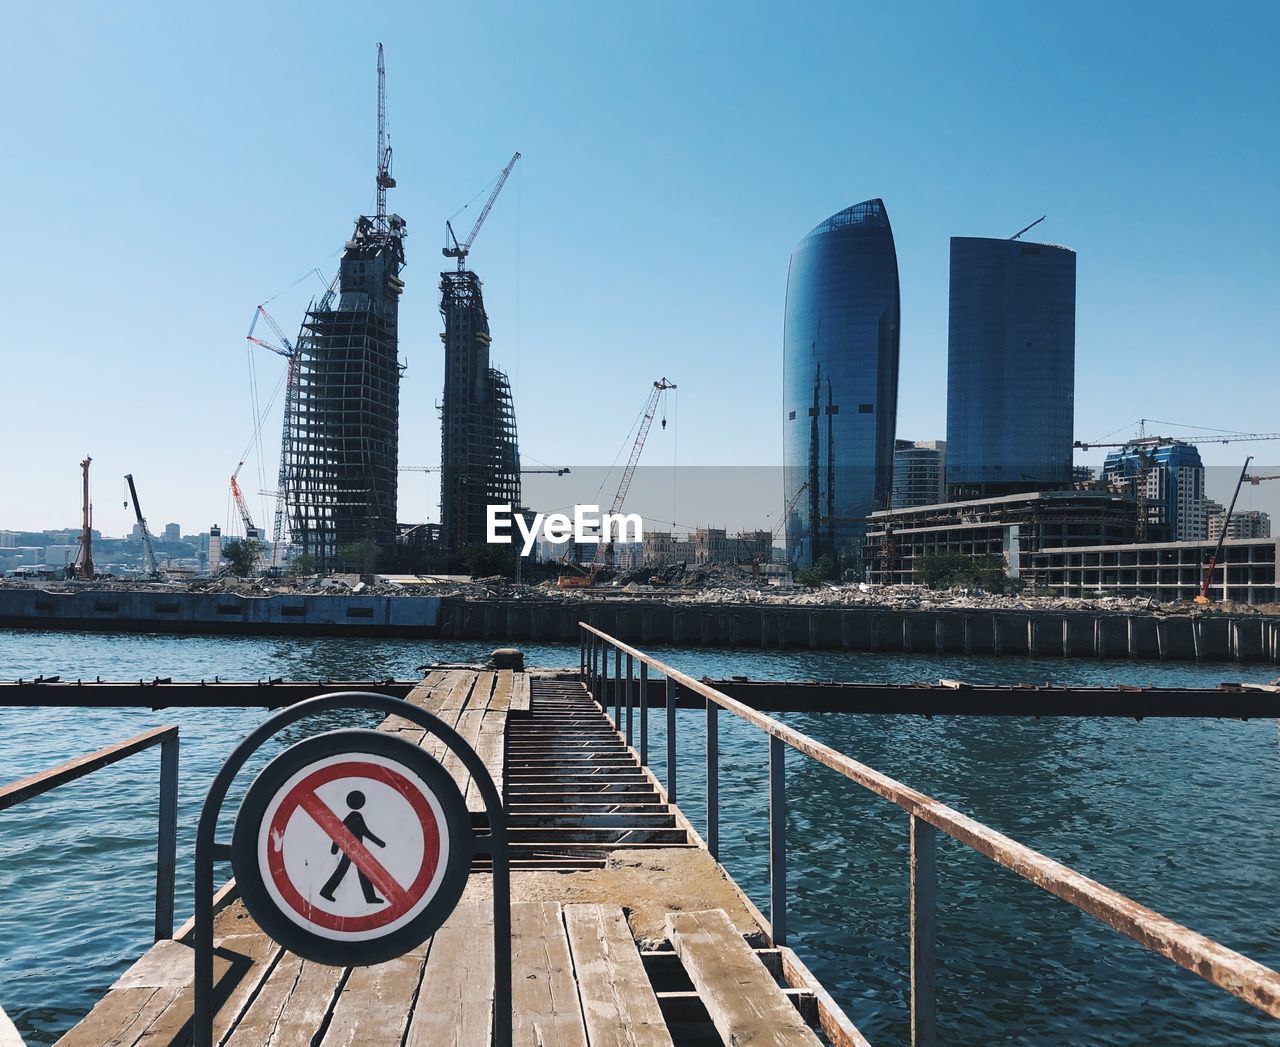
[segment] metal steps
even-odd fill
[[[614,849],[692,846],[689,834],[598,705],[579,682],[535,679],[532,683],[529,713],[509,716],[507,726],[504,792],[508,806],[512,868],[563,870],[603,867],[606,855]]]

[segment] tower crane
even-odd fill
[[[465,260],[478,233],[521,154],[517,150],[500,174],[491,192],[465,241],[459,242],[450,221],[446,221],[446,230],[447,242],[441,253],[446,257],[456,258],[458,271],[465,270]]]
[[[141,536],[143,548],[144,572],[148,578],[157,578],[159,573],[153,545],[153,540],[140,507],[132,474],[126,474],[125,477],[129,490]]]
[[[250,343],[266,349],[286,359],[285,400],[277,489],[273,493],[276,499],[272,543],[274,566],[280,566],[284,551],[284,527],[286,506],[287,458],[288,435],[290,430],[296,393],[295,384],[299,353],[294,344],[267,310],[264,304],[260,304],[255,311],[246,339]],[[274,343],[255,336],[254,332],[260,318],[266,323],[276,339]]]
[[[675,389],[676,385],[664,378],[654,382],[648,398],[627,465],[624,470],[610,510],[609,515],[616,515],[622,507],[659,404],[667,390]],[[612,562],[613,542],[598,541],[592,565],[587,575],[574,576],[561,574],[557,583],[560,588],[571,588],[588,587],[594,584],[602,568]],[[663,428],[667,425],[664,417]]]
[[[386,190],[397,185],[392,173],[392,151],[386,131],[385,73],[383,44],[379,42],[377,46],[377,169],[376,182],[377,190],[376,217],[379,230],[386,226],[387,211],[386,202]]]

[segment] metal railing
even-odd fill
[[[906,785],[815,740],[587,624],[580,621],[580,672],[590,692],[607,711],[612,704],[614,720],[631,744],[633,708],[638,704],[640,728],[639,756],[647,766],[648,669],[665,676],[667,796],[677,804],[676,699],[681,688],[706,700],[707,845],[713,857],[718,857],[718,712],[722,709],[768,733],[770,877],[769,926],[774,945],[785,945],[787,888],[785,752],[789,747],[903,809],[909,814],[910,866],[910,1008],[913,1045],[924,1047],[936,1043],[935,1002],[937,875],[937,835],[940,831],[1043,890],[1058,897],[1160,955],[1271,1016],[1280,1018],[1280,972],[1268,968]],[[614,652],[614,674],[608,674],[609,650]],[[640,668],[638,689],[633,669],[637,662]]]
[[[0,786],[0,812],[155,746],[160,745],[159,806],[155,906],[155,941],[169,938],[173,935],[179,739],[179,730],[176,724],[154,728],[121,742],[4,786]]]

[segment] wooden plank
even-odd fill
[[[820,1047],[820,1042],[746,943],[722,909],[667,914],[667,934],[724,1043],[768,1047]]]
[[[431,701],[425,707],[438,714],[447,710],[461,710],[465,708],[472,687],[475,682],[477,673],[469,670],[450,670],[446,684],[434,694]]]
[[[491,699],[496,678],[496,673],[492,671],[484,671],[477,673],[466,708],[483,711],[488,710]]]
[[[430,673],[410,691],[404,700],[416,706],[425,707],[432,693],[440,686],[446,675],[445,671],[435,670]],[[380,729],[386,731],[402,731],[422,733],[422,728],[408,719],[394,715],[389,717],[380,725]]]
[[[514,675],[512,692],[510,702],[510,712],[528,712],[530,708],[531,691],[529,675],[523,671]]]
[[[514,679],[514,673],[509,668],[497,671],[493,695],[489,706],[490,710],[509,712]]]
[[[494,991],[492,910],[489,903],[465,902],[458,907],[433,938],[404,1043],[405,1047],[490,1047],[492,1032],[492,1000]]]
[[[476,747],[477,752],[489,773],[500,797],[504,795],[503,785],[506,738],[507,713],[495,711],[491,708],[482,721]],[[466,795],[468,811],[479,812],[484,811],[484,801],[474,780],[469,780]]]
[[[529,902],[512,904],[513,1047],[550,1047],[587,1047],[588,1042],[572,966],[569,945],[559,905],[551,902]]]
[[[481,709],[464,710],[459,717],[456,729],[466,743],[474,749],[478,743],[479,733],[486,714]],[[456,753],[450,751],[444,755],[442,762],[445,770],[457,784],[464,798],[467,794],[471,776]]]
[[[860,1032],[822,985],[790,948],[779,949],[783,977],[787,984],[805,990],[813,995],[818,1013],[818,1022],[833,1047],[873,1047]]]
[[[14,1024],[5,1011],[0,1006],[0,1047],[25,1047],[25,1042]]]
[[[321,965],[285,951],[263,984],[260,991],[232,1031],[226,1047],[310,1047],[331,1008],[347,969]]]
[[[428,942],[397,958],[377,965],[352,969],[334,1005],[330,1022],[320,1047],[355,1047],[372,1044],[401,1044],[409,1019],[410,1005],[418,990],[429,946]]]
[[[569,904],[564,907],[564,918],[586,1026],[591,1047],[673,1047],[673,1042],[621,907],[589,904]]]

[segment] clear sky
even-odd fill
[[[900,437],[944,437],[949,236],[1010,234],[1045,213],[1035,235],[1078,251],[1076,432],[1082,440],[1131,431],[1138,416],[1245,431],[1278,430],[1280,267],[1278,4],[1003,4],[387,4],[6,4],[0,49],[0,199],[4,204],[6,320],[0,336],[3,527],[75,526],[79,517],[79,459],[94,456],[96,523],[109,534],[127,530],[121,475],[132,471],[153,530],[175,520],[191,533],[228,520],[227,481],[254,429],[245,333],[254,308],[316,266],[330,276],[354,217],[373,207],[375,43],[385,42],[397,188],[389,197],[410,228],[401,321],[403,464],[438,464],[441,363],[437,286],[444,219],[485,188],[516,148],[524,154],[470,259],[485,283],[497,364],[512,375],[525,462],[610,463],[656,377],[679,383],[675,432],[655,434],[648,462],[774,465],[781,459],[781,317],[790,250],[824,216],[870,196],[885,199],[897,242],[902,290]],[[277,412],[241,476],[246,491],[273,486],[280,438]],[[1280,443],[1205,448],[1209,464],[1280,460]],[[278,296],[268,307],[292,335],[317,278]],[[260,407],[280,379],[283,360],[255,349]],[[425,478],[402,476],[401,518],[422,518]]]

